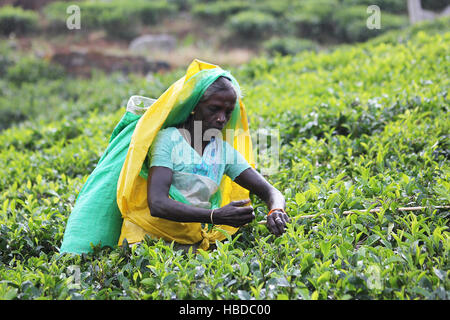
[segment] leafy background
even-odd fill
[[[178,250],[172,244],[148,238],[137,247],[95,248],[93,253],[76,256],[58,253],[67,219],[75,203],[76,196],[106,147],[110,134],[122,115],[128,98],[134,94],[157,97],[184,72],[182,68],[146,76],[94,71],[90,78],[70,76],[59,66],[11,47],[9,38],[1,38],[0,78],[0,146],[0,298],[9,299],[449,299],[449,210],[436,210],[433,206],[450,204],[449,159],[449,69],[450,19],[443,18],[385,33],[362,43],[342,44],[290,54],[260,55],[243,64],[229,67],[244,89],[251,128],[270,127],[280,130],[280,166],[278,172],[265,178],[284,194],[292,222],[283,236],[275,238],[261,222],[265,219],[266,205],[252,194],[256,220],[225,241],[216,243],[217,249],[195,253]],[[426,206],[425,211],[399,212],[396,208],[403,206]],[[188,6],[190,2],[178,1],[172,5]],[[370,213],[367,209],[381,207],[379,213]],[[264,167],[266,158],[258,161],[258,169]],[[347,210],[355,210],[355,214],[343,214]]]

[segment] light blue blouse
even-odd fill
[[[171,188],[176,188],[193,205],[201,207],[210,208],[211,204],[209,201],[212,195],[217,191],[224,173],[233,180],[245,170],[251,167],[244,157],[226,141],[219,138],[212,137],[210,141],[205,148],[201,157],[191,146],[176,127],[168,127],[158,132],[149,150],[147,166],[144,165],[140,175],[147,180],[148,172],[148,168],[155,166],[163,166],[169,168],[173,171],[173,176]]]

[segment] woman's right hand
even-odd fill
[[[215,209],[212,218],[214,224],[229,225],[237,228],[250,222],[255,218],[254,210],[252,206],[242,206],[250,202],[250,199],[243,200],[233,201],[226,205],[220,208]]]

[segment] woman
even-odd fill
[[[192,244],[206,250],[212,241],[225,239],[223,231],[233,235],[240,227],[254,219],[253,207],[249,206],[249,190],[266,202],[270,213],[267,218],[267,227],[276,235],[281,235],[289,219],[285,212],[285,201],[283,195],[266,181],[253,167],[252,161],[251,142],[245,108],[241,100],[239,85],[231,74],[216,66],[194,60],[184,77],[154,103],[144,115],[136,129],[118,182],[118,204],[124,219],[119,244],[126,239],[129,244],[139,242],[147,235],[183,244]],[[160,126],[154,124],[156,117],[160,117],[164,124]],[[169,112],[160,111],[163,106],[171,105]]]
[[[151,155],[154,159],[148,177],[148,203],[152,216],[180,222],[195,222],[226,225],[239,227],[252,221],[255,217],[251,206],[244,206],[249,200],[234,201],[215,210],[187,205],[168,198],[169,189],[173,181],[174,173],[169,162],[168,166],[158,164],[156,156],[164,155],[164,151],[161,152],[159,136],[157,136]],[[204,155],[206,147],[213,145],[221,131],[229,120],[236,104],[237,96],[230,80],[224,77],[219,77],[206,91],[189,118],[183,123],[175,127],[167,128],[168,132],[173,132],[172,128],[180,132],[180,135],[188,133],[188,137],[193,137],[193,139],[187,139],[183,137],[200,156]],[[236,163],[226,164],[220,161],[212,162],[205,172],[206,174],[214,172],[214,166],[219,167],[218,171],[221,179],[221,175],[224,170],[236,183],[254,193],[267,203],[269,210],[274,209],[267,219],[267,225],[271,232],[277,235],[281,235],[289,219],[285,212],[285,201],[283,196],[277,189],[272,186],[254,169],[244,160]],[[213,131],[218,131],[211,141],[204,141],[200,143],[208,130]],[[197,166],[187,166],[183,164],[178,167],[186,173]],[[197,120],[201,129],[201,135],[194,133],[194,125]],[[226,149],[227,142],[223,142],[220,138],[218,146]],[[241,157],[237,150],[232,149],[236,154],[232,158]],[[200,147],[195,150],[196,144]],[[170,156],[167,151],[165,155]]]
[[[60,252],[81,253],[92,251],[92,246],[114,246],[126,242],[130,244],[142,241],[146,235],[208,250],[210,242],[227,238],[224,233],[233,234],[243,225],[254,219],[253,209],[249,204],[249,190],[266,202],[269,209],[266,226],[276,235],[282,234],[289,219],[285,213],[285,200],[281,193],[254,170],[252,148],[245,108],[242,102],[238,83],[230,73],[217,66],[195,59],[189,66],[185,75],[173,84],[156,100],[138,96],[137,104],[132,103],[137,96],[131,98],[125,114],[112,133],[110,143],[80,192],[67,224]]]

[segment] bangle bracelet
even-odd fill
[[[215,224],[213,222],[213,214],[215,209],[212,209],[210,216],[211,224]]]
[[[275,209],[271,209],[267,215],[268,216],[272,214],[273,212],[278,210],[279,211],[283,211],[281,212],[285,213],[285,210],[281,208],[273,208]]]

